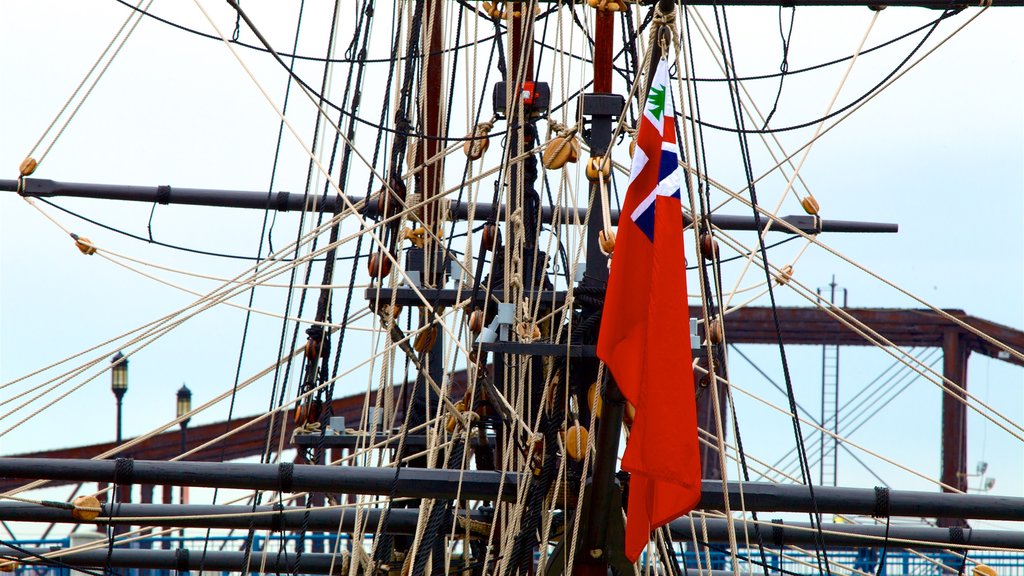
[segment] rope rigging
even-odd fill
[[[512,49],[518,40],[512,22],[493,17],[493,35],[485,23],[474,29],[471,19],[475,14],[465,1],[446,13],[444,33],[454,45],[433,51],[426,46],[430,28],[430,2],[423,0],[394,4],[405,22],[395,24],[390,58],[366,59],[374,17],[374,2],[364,0],[356,13],[354,29],[343,58],[335,58],[336,27],[333,19],[326,54],[318,57],[298,55],[301,9],[291,54],[275,52],[247,18],[238,2],[232,2],[238,20],[232,43],[273,54],[288,76],[276,151],[280,152],[286,113],[295,116],[288,108],[288,95],[293,82],[302,86],[318,109],[306,177],[305,194],[311,198],[322,185],[319,196],[325,198],[334,190],[346,190],[349,182],[363,176],[351,162],[357,136],[369,142],[368,135],[357,130],[359,126],[371,127],[376,135],[372,160],[366,162],[368,198],[376,187],[386,199],[399,189],[403,191],[395,209],[362,219],[367,212],[337,205],[332,214],[320,206],[300,216],[295,237],[283,251],[270,246],[269,256],[263,257],[263,244],[273,232],[268,232],[269,211],[265,211],[256,257],[207,252],[160,242],[93,221],[43,199],[43,203],[127,237],[179,250],[221,257],[256,261],[254,266],[226,285],[201,295],[175,319],[168,319],[152,330],[131,335],[136,351],[182,323],[186,314],[197,314],[248,290],[249,299],[233,389],[230,394],[229,423],[233,416],[235,395],[249,383],[242,380],[242,360],[247,347],[255,286],[270,287],[271,275],[289,274],[275,364],[263,374],[273,381],[264,417],[258,425],[268,427],[261,462],[283,457],[284,427],[279,419],[293,403],[319,438],[305,454],[308,462],[320,464],[327,460],[327,425],[332,414],[335,385],[361,365],[367,374],[367,393],[363,406],[364,421],[380,408],[380,420],[397,426],[401,438],[396,451],[390,453],[374,438],[359,439],[358,458],[395,467],[391,492],[383,499],[365,499],[358,506],[381,508],[380,524],[374,529],[359,515],[356,532],[376,535],[371,546],[355,543],[343,569],[351,573],[386,569],[414,576],[456,569],[456,547],[462,533],[457,511],[472,505],[460,498],[401,500],[398,486],[399,468],[424,462],[451,470],[467,471],[469,455],[476,454],[476,467],[503,471],[538,470],[528,483],[518,485],[519,499],[516,503],[493,502],[495,521],[471,538],[467,527],[458,570],[467,564],[484,572],[512,576],[533,569],[535,550],[542,550],[540,565],[553,560],[543,553],[545,547],[559,538],[574,559],[580,518],[575,516],[571,530],[568,517],[554,513],[578,489],[581,495],[591,473],[589,460],[596,444],[592,435],[571,446],[585,450],[582,460],[570,457],[569,429],[595,432],[597,410],[587,398],[587,386],[599,381],[598,389],[605,384],[600,369],[583,362],[561,357],[537,365],[510,359],[513,355],[494,352],[489,358],[472,331],[473,314],[489,322],[496,314],[495,305],[499,292],[515,309],[510,341],[523,345],[540,344],[588,345],[594,342],[602,314],[603,290],[600,286],[573,286],[583,247],[580,220],[556,210],[553,222],[542,222],[539,217],[542,206],[576,206],[580,174],[567,167],[552,175],[536,173],[538,163],[545,161],[534,122],[564,108],[592,84],[584,81],[572,84],[572,65],[593,61],[582,57],[569,64],[569,75],[563,72],[562,99],[545,114],[529,118],[511,118],[504,130],[496,133],[475,128],[490,123],[483,111],[488,94],[482,89],[477,99],[470,94],[466,120],[469,137],[450,137],[453,111],[460,96],[454,82],[462,71],[476,82],[476,70],[482,71],[483,86],[487,86],[492,67],[499,72],[511,96],[516,87],[535,73],[540,77],[542,62],[555,71],[565,51],[560,19],[546,18],[557,9],[538,15],[524,9],[522,19],[531,31],[538,18],[545,21],[539,42],[531,37]],[[705,334],[709,334],[725,314],[748,303],[732,305],[732,297],[743,291],[761,292],[750,301],[768,294],[772,307],[789,408],[779,407],[792,420],[798,462],[805,481],[810,486],[808,450],[814,443],[804,444],[782,333],[777,316],[775,286],[800,291],[799,283],[780,280],[786,274],[776,265],[769,264],[767,252],[799,238],[804,240],[793,262],[800,258],[808,246],[818,246],[818,238],[801,233],[770,244],[761,233],[755,246],[739,243],[712,225],[711,215],[722,207],[713,205],[718,184],[709,177],[712,148],[705,146],[703,129],[717,127],[702,121],[698,84],[705,81],[696,74],[689,13],[685,9],[676,62],[680,118],[689,121],[689,126],[676,125],[679,156],[687,169],[686,188],[693,217],[693,253],[698,257],[686,269],[697,271]],[[483,189],[483,205],[490,204],[494,217],[480,224],[471,220],[464,223],[439,217],[439,225],[405,229],[405,219],[415,225],[424,223],[428,198],[417,199],[404,194],[405,183],[426,180],[429,168],[442,173],[448,159],[448,177],[459,177],[457,168],[448,157],[461,146],[429,153],[427,143],[486,142],[491,135],[501,142],[501,156],[492,172],[469,156],[462,166],[462,184],[438,194],[457,193],[457,203],[467,198],[472,215],[486,180],[493,177],[493,190]],[[718,422],[699,433],[709,449],[717,451],[724,471],[727,459],[736,460],[744,484],[751,482],[751,473],[787,479],[790,465],[757,460],[746,453],[727,367],[727,343],[725,337],[709,344],[707,358],[697,367],[707,372],[707,384],[698,392],[706,402],[713,395],[717,413],[720,401],[725,401],[735,436],[733,443],[724,442],[729,422]],[[749,202],[742,204],[753,210],[757,230],[764,221],[779,226],[775,211],[758,202],[751,147],[747,141],[747,133],[767,134],[788,129],[747,129],[739,83],[735,73],[728,19],[724,10],[715,9],[719,47],[725,58],[726,79],[732,100],[735,128],[728,129],[738,135]],[[442,254],[434,265],[447,269],[449,259],[462,268],[455,283],[459,302],[482,302],[482,309],[471,309],[471,304],[443,305],[440,289],[435,296],[424,295],[428,287],[411,282],[400,262],[407,262],[414,251],[423,251],[422,243]],[[653,8],[645,20],[628,12],[622,14],[622,49],[614,56],[623,75],[642,66],[643,31],[653,20]],[[439,110],[445,120],[438,126],[431,126],[421,100],[428,61],[443,61],[448,84],[441,97],[449,100]],[[299,501],[304,511],[295,551],[286,551],[286,539],[281,535],[277,566],[285,566],[293,573],[300,573],[311,513],[322,507],[312,493]],[[747,533],[746,554],[739,553],[734,542],[728,551],[738,562],[769,567],[765,542],[772,532],[758,528],[756,513],[741,507],[733,511],[744,520],[753,517],[753,543]],[[678,552],[668,529],[654,533],[650,569],[679,575],[682,548]],[[366,293],[369,310],[354,313],[351,309],[357,288],[363,288],[358,270],[365,255],[368,261],[385,253],[395,265],[376,277]],[[724,277],[733,270],[722,268],[724,264],[742,259],[765,270],[763,283],[730,291],[723,290]],[[385,532],[399,515],[392,512],[404,507],[423,506],[414,535],[393,537]],[[817,567],[823,574],[843,564],[828,560],[820,514],[812,514],[811,524],[816,532]],[[297,343],[308,288],[320,289],[305,348]],[[296,61],[314,61],[324,66],[320,90],[314,91],[296,74]],[[584,11],[582,19],[574,6],[565,31],[593,47],[590,31],[592,23]],[[348,64],[344,93],[336,106],[330,102],[329,69],[335,64]],[[778,105],[785,77],[801,71],[788,71],[787,54],[793,19],[788,33],[784,35],[781,73],[760,78],[779,78],[775,105],[762,122],[767,128]],[[638,101],[630,97],[616,132],[624,145],[630,122],[635,123],[643,96],[637,92]],[[371,81],[385,85],[384,98],[367,111],[360,87]],[[466,368],[467,389],[461,408],[454,407],[451,386],[457,369]],[[888,82],[923,45],[940,21],[958,12],[948,9],[939,17],[912,53],[871,92]],[[534,291],[554,292],[556,286],[568,296],[565,305],[526,299]],[[259,37],[263,47],[238,42],[243,22]],[[621,205],[618,179],[613,178],[599,192]],[[82,238],[86,246],[111,263],[121,256]],[[345,238],[341,232],[344,219],[356,215],[359,232]],[[395,301],[401,289],[403,297],[414,292],[421,300],[401,311]],[[336,275],[345,273],[335,266],[343,262],[352,264],[347,285],[334,285]],[[371,73],[371,63],[389,61],[387,78]],[[244,561],[249,562],[256,530],[250,522]],[[926,365],[928,356],[912,350],[902,365],[909,366],[916,360]],[[114,542],[125,542],[127,538],[111,536],[104,545],[108,547],[108,564],[114,552]],[[256,490],[249,501],[253,508],[272,493]],[[425,448],[412,448],[406,440],[414,436],[426,437]],[[564,117],[561,133],[579,129],[582,125]],[[313,284],[310,279],[315,265],[323,265],[321,283]],[[288,383],[300,379],[294,399],[286,400]],[[487,64],[481,68],[476,62],[477,50],[488,50]],[[505,200],[505,237],[501,238],[499,210]],[[288,487],[280,486],[273,499],[283,504]],[[983,404],[966,395],[961,401],[975,409]],[[446,338],[439,354],[432,351],[434,339]],[[382,107],[377,123],[367,119],[378,104]],[[527,70],[527,52],[536,56],[536,68]],[[703,517],[693,517],[695,544]],[[489,35],[466,42],[463,35],[479,34],[481,29]],[[73,378],[64,374],[53,381],[62,387]],[[865,95],[842,110],[818,120],[824,121],[864,100]],[[367,339],[354,340],[358,330],[370,330]],[[883,556],[890,542],[887,517]],[[364,239],[368,234],[376,248],[364,249]],[[415,399],[424,399],[425,408],[412,409]],[[330,146],[326,169],[318,164]],[[797,248],[774,251],[788,258]],[[587,217],[598,211],[591,197]],[[334,299],[343,296],[343,309],[336,309]],[[367,350],[371,359],[350,358]],[[355,324],[366,317],[371,323],[369,328]],[[270,190],[278,176],[276,168],[271,172]],[[548,26],[554,29],[556,38],[548,42]],[[304,266],[305,281],[298,278],[298,266]],[[337,115],[332,121],[324,109],[334,109]],[[356,453],[347,456],[346,462],[357,462]],[[997,420],[1001,417],[984,411],[985,417]],[[161,19],[137,8],[135,13]],[[576,85],[585,84],[572,95],[566,96]],[[454,241],[465,238],[464,250]],[[291,363],[294,358],[301,366],[296,370]],[[962,554],[961,572],[968,557]],[[735,254],[720,254],[725,249],[733,250]],[[344,295],[336,294],[335,289],[347,290]],[[414,247],[403,247],[407,238]],[[327,142],[333,128],[333,144]],[[617,164],[613,170],[629,170]],[[547,234],[545,249],[541,231]],[[683,565],[682,574],[693,568]],[[875,336],[865,329],[869,341]],[[335,4],[335,18],[341,4]],[[292,331],[289,350],[288,329]],[[636,82],[626,82],[634,90]]]

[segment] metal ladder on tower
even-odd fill
[[[823,344],[822,349],[822,389],[821,416],[822,428],[833,434],[838,434],[838,397],[839,375],[839,346],[835,344]],[[823,431],[819,450],[819,484],[823,486],[836,486],[836,468],[838,453],[838,441],[835,436],[830,435]]]
[[[822,345],[822,377],[820,421],[822,429],[819,447],[819,484],[825,486],[837,486],[837,473],[839,441],[837,437],[839,428],[839,361],[840,355],[839,344],[826,342]],[[847,307],[847,289],[838,286],[833,275],[832,280],[826,288],[816,290],[820,301],[827,292],[828,303],[834,306],[838,304],[837,297],[839,290],[842,296],[841,307]]]

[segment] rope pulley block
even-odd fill
[[[527,342],[532,342],[541,339],[541,331],[539,327],[536,323],[525,321],[517,323],[516,327],[516,331],[521,340]]]
[[[438,328],[436,324],[431,323],[431,325],[419,332],[415,338],[413,343],[413,347],[418,353],[422,353],[430,349],[436,341],[438,332]]]
[[[425,243],[426,231],[425,227],[420,226],[415,228],[403,228],[400,234],[400,240],[409,240],[411,244],[419,248],[423,248]]]
[[[600,230],[598,237],[600,249],[605,255],[610,256],[613,254],[616,240],[616,232],[613,230]]]
[[[19,173],[21,177],[25,177],[29,176],[34,173],[38,165],[37,160],[31,157],[26,157],[19,166]]]
[[[97,249],[89,238],[75,234],[71,234],[76,246],[81,253],[85,255],[92,255],[96,253]]]
[[[492,222],[487,222],[483,228],[482,239],[481,243],[485,250],[492,251],[500,240],[500,232],[496,224]]]
[[[468,139],[463,144],[463,151],[470,160],[476,160],[482,157],[489,147],[489,133],[493,127],[494,119],[489,121],[478,123],[473,131],[468,135]]]
[[[446,429],[448,433],[454,433],[458,426],[458,419],[453,415],[449,415],[446,425]],[[454,403],[454,406],[459,413],[461,414],[466,412],[466,405],[464,401],[461,400]]]
[[[574,135],[567,135],[561,134],[556,136],[546,144],[542,157],[542,163],[545,168],[551,170],[555,170],[563,168],[568,163],[577,163],[580,151],[580,146],[578,141]]]
[[[381,189],[377,196],[377,214],[385,218],[393,216],[401,212],[407,196],[407,188],[405,184],[402,180],[395,178],[390,178],[387,186]]]
[[[600,11],[626,11],[626,0],[587,0],[587,5]]]
[[[381,280],[389,275],[391,271],[392,258],[389,258],[382,249],[370,256],[368,263],[368,272],[372,279]]]
[[[591,156],[588,162],[586,170],[586,177],[592,182],[596,182],[599,177],[606,181],[610,179],[611,171],[611,160],[602,156]]]
[[[0,572],[7,572],[11,573],[16,571],[19,566],[19,563],[9,560],[7,561],[0,562]]]
[[[485,324],[484,311],[477,309],[470,313],[468,321],[468,327],[471,333],[475,334],[479,334]]]
[[[724,326],[721,318],[716,316],[709,319],[706,329],[707,335],[710,342],[715,345],[721,344],[724,340]]]
[[[587,403],[590,408],[599,418],[600,416],[603,403],[603,399],[598,391],[598,382],[594,381],[589,387],[587,391]]]
[[[310,334],[304,348],[304,355],[307,361],[313,362],[320,356],[321,346],[321,339],[314,334]]]
[[[788,283],[793,277],[794,269],[792,265],[784,265],[780,270],[775,276],[775,281],[780,285],[784,285]]]
[[[702,257],[707,260],[713,260],[717,258],[719,253],[718,242],[709,232],[700,233],[700,249]]]
[[[297,405],[293,415],[293,422],[296,427],[300,427],[319,422],[322,413],[323,403],[320,399],[307,398],[307,400]]]
[[[570,427],[566,430],[564,439],[566,451],[569,457],[576,461],[582,461],[588,448],[589,436],[588,430],[583,426],[577,423]]]
[[[805,212],[810,215],[814,216],[818,215],[820,207],[818,202],[813,195],[807,194],[809,195],[801,200],[801,204]]]
[[[73,518],[82,521],[91,521],[98,517],[100,513],[101,505],[100,501],[94,496],[90,495],[83,495],[75,498],[72,502],[73,507],[72,512]]]

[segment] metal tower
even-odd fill
[[[838,398],[839,382],[839,343],[825,339],[822,346],[822,377],[820,422],[823,429],[830,432],[834,435],[838,435],[839,402]],[[837,473],[838,447],[839,442],[836,436],[830,436],[823,431],[819,448],[819,484],[825,486],[837,486]],[[816,289],[820,300],[826,293],[831,306],[837,305],[837,294],[841,292],[842,302],[841,307],[847,307],[847,289],[838,286],[833,275],[832,280],[826,287]]]

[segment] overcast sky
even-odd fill
[[[991,9],[816,144],[801,172],[828,218],[899,223],[899,235],[822,237],[823,242],[936,306],[959,310],[1024,330],[1024,46],[1019,40],[1024,18],[1022,9]],[[277,115],[224,46],[145,18],[35,176],[55,180],[267,191],[279,132]],[[0,195],[0,380],[6,382],[192,303],[194,297],[95,256],[82,256],[58,228],[12,193]],[[114,1],[73,2],[5,0],[0,6],[0,168],[0,177],[15,179],[18,165],[129,12]],[[174,416],[174,392],[185,382],[200,403],[230,388],[236,374],[245,313],[222,305],[189,321],[131,358],[131,387],[125,399],[125,436],[139,435]],[[938,477],[940,392],[931,384],[918,380],[853,438],[933,477]],[[7,454],[112,440],[114,402],[105,373],[25,425],[0,435],[0,453]],[[263,213],[159,205],[152,213],[152,237],[164,242],[229,254],[253,255],[260,241]],[[797,8],[789,58],[791,71],[854,52],[873,16],[867,9],[811,9]],[[165,267],[230,278],[249,267],[243,261],[191,255],[120,236],[44,206],[59,222],[110,250]],[[797,278],[815,288],[834,276],[848,291],[851,306],[918,307],[922,306],[818,248],[810,248],[796,265]],[[776,72],[781,56],[776,8],[729,10],[737,69],[742,76]],[[985,458],[999,494],[1024,493],[1024,443],[971,414],[968,467]],[[786,79],[773,127],[816,119],[825,110],[846,68],[840,65]],[[1024,422],[1024,370],[974,355],[968,388],[1018,422]],[[793,441],[786,420],[740,397],[737,404],[747,449],[770,460]],[[852,101],[884,78],[916,45],[920,35],[860,58],[836,106]],[[57,204],[122,230],[146,236],[151,205],[57,199]],[[278,348],[281,320],[257,314],[252,320],[241,370],[243,379],[271,363]],[[288,52],[294,37],[296,6],[249,1],[243,4],[276,47]],[[880,351],[843,349],[841,397],[849,398],[891,363]],[[799,401],[816,414],[819,405],[820,347],[789,347]],[[707,132],[706,147],[713,177],[734,189],[743,187],[736,136]],[[926,23],[938,14],[921,8],[882,11],[865,45],[872,46]],[[286,130],[274,190],[303,191],[308,158]],[[452,133],[466,132],[465,101],[491,85],[483,86],[489,42],[476,54],[477,88],[467,87],[468,51],[457,72]],[[560,101],[589,75],[580,63],[560,64],[548,51],[537,75],[553,85],[553,100]],[[330,14],[319,3],[305,17],[299,53],[323,54]],[[257,79],[280,105],[286,76],[267,56],[242,50]],[[153,10],[172,21],[213,33],[192,2],[155,2]],[[372,64],[365,85],[363,116],[377,122],[388,64]],[[702,85],[702,114],[712,123],[732,124],[721,86]],[[735,357],[731,377],[739,384],[780,404],[784,397]],[[236,415],[265,411],[272,382],[264,378],[240,396]],[[386,57],[392,37],[389,8],[378,10],[370,56]],[[312,141],[312,109],[294,90],[291,117],[306,143]],[[872,466],[895,487],[931,490],[933,486],[876,461]],[[878,482],[845,455],[840,461],[840,483],[867,486]],[[269,287],[256,292],[255,307],[281,314],[287,298],[285,289]],[[780,377],[777,349],[749,345],[743,349],[775,379]],[[276,249],[296,238],[297,216],[278,215],[272,232]],[[135,264],[151,274],[205,293],[217,284]],[[772,79],[749,84],[759,108],[769,110],[779,84]],[[759,186],[761,204],[774,207],[786,183],[777,174]],[[970,9],[938,27],[919,55],[978,12]],[[696,41],[699,76],[719,76],[701,40]],[[789,151],[811,138],[814,127],[778,135]],[[789,262],[804,247],[798,240],[772,251],[773,262]],[[751,137],[756,175],[772,165],[757,137]],[[223,3],[206,2],[225,33],[235,26]],[[364,371],[340,388],[339,395],[358,392],[374,379]],[[349,189],[354,196],[365,193],[368,171],[357,167]],[[221,403],[192,422],[222,421],[229,408]],[[465,24],[463,39],[488,36],[490,25]],[[318,87],[322,68],[307,63],[296,70]],[[330,94],[340,101],[347,67],[335,71]],[[375,131],[362,127],[356,142],[371,154]],[[0,392],[5,400],[42,381],[39,377]],[[42,405],[0,419],[2,432]],[[461,152],[448,164],[449,180],[462,174]],[[807,305],[805,301],[780,289],[780,304]],[[352,356],[368,356],[369,341],[355,340]],[[798,203],[790,196],[780,213],[801,213]],[[345,46],[352,30],[350,13],[341,26]],[[316,295],[308,297],[302,318],[311,318]],[[731,264],[726,271],[734,282],[743,265]],[[746,287],[762,277],[751,273],[739,283]],[[628,163],[624,145],[618,147],[615,159]],[[748,214],[739,204],[723,212]],[[3,404],[4,413],[22,400]]]

